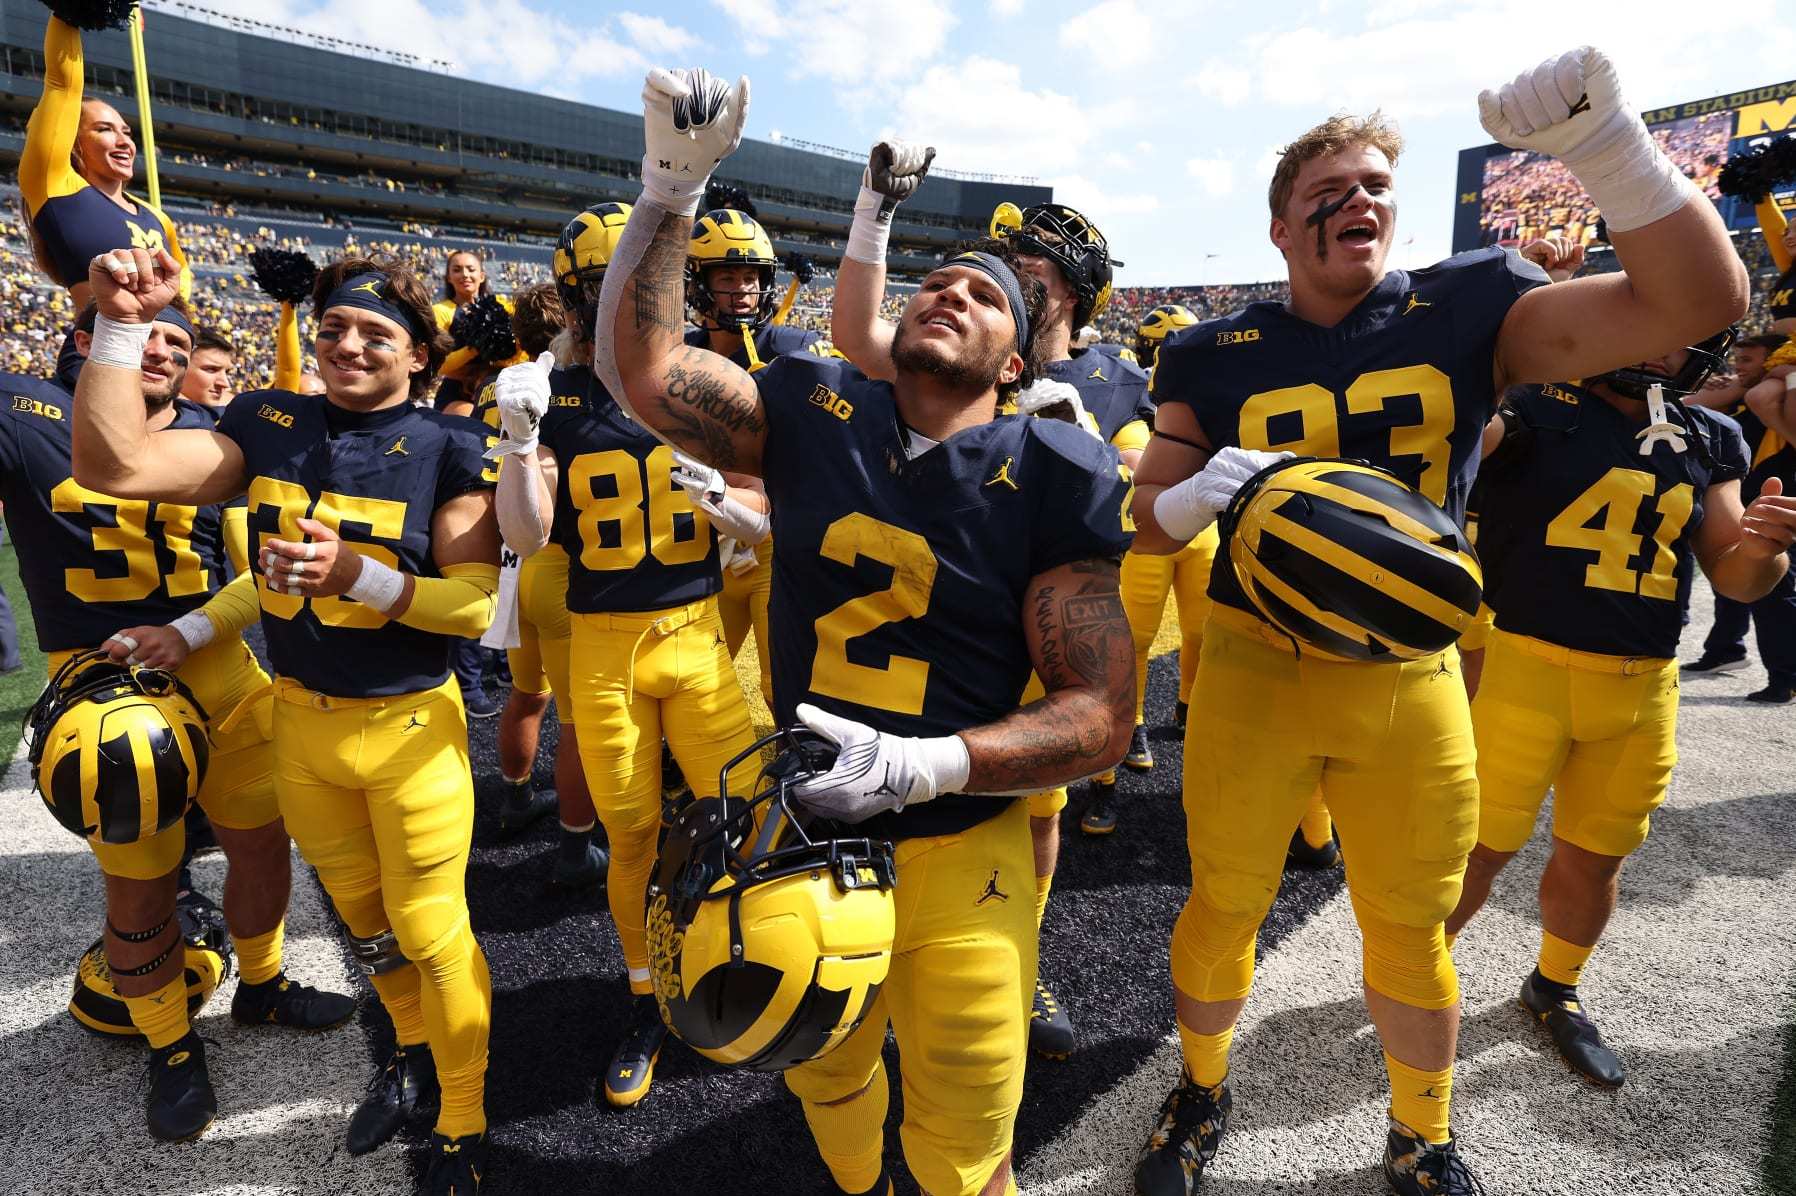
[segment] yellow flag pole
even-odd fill
[[[150,79],[146,64],[143,36],[144,16],[140,5],[131,18],[129,30],[135,76],[136,94],[139,112],[138,120],[141,144],[146,162],[148,197],[153,206],[161,208],[161,199],[150,95]]]

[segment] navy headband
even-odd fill
[[[406,328],[418,343],[428,343],[434,329],[420,324],[420,318],[411,309],[390,297],[391,289],[390,281],[385,274],[369,272],[346,278],[327,298],[318,311],[321,316],[334,307],[349,307],[369,311],[389,319]]]
[[[976,270],[990,277],[1005,294],[1016,328],[1017,354],[1027,357],[1029,332],[1027,312],[1019,279],[1010,266],[997,256],[983,251],[969,251],[948,259],[942,266],[960,266]]]
[[[196,333],[190,319],[172,303],[165,306],[156,315],[153,322],[168,324],[182,329],[187,335],[191,346],[196,338]]]

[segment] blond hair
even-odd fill
[[[1362,118],[1339,112],[1305,132],[1283,149],[1268,190],[1269,207],[1274,218],[1280,216],[1291,197],[1298,172],[1307,162],[1352,148],[1366,146],[1381,150],[1394,167],[1403,149],[1403,137],[1396,124],[1378,110]]]

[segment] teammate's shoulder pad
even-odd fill
[[[1061,419],[1016,416],[1012,418],[1021,426],[1018,434],[1024,441],[1038,444],[1054,456],[1081,470],[1108,469],[1110,461],[1116,454],[1112,448],[1083,429]]]
[[[1463,285],[1488,285],[1488,280],[1501,279],[1521,290],[1547,284],[1551,281],[1543,269],[1535,263],[1524,258],[1514,250],[1491,246],[1454,255],[1435,264],[1411,272],[1412,279],[1417,283],[1434,280]]]

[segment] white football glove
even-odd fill
[[[694,215],[714,168],[740,145],[749,106],[749,81],[741,76],[734,87],[701,68],[672,70],[657,67],[648,73],[642,93],[646,152],[643,161],[643,198],[672,213]]]
[[[1063,403],[1070,409],[1070,421],[1100,441],[1102,437],[1095,420],[1084,407],[1078,390],[1068,383],[1050,379],[1040,379],[1019,393],[1016,400],[1018,412],[1024,415],[1035,415]]]
[[[1556,157],[1580,182],[1603,213],[1609,227],[1619,232],[1638,228],[1671,214],[1699,192],[1658,146],[1622,95],[1613,65],[1601,51],[1587,45],[1550,59],[1497,89],[1479,93],[1480,120],[1487,132],[1504,145]]]
[[[704,511],[719,534],[749,547],[762,542],[770,532],[769,514],[754,509],[728,495],[726,480],[722,473],[676,449],[674,455],[676,466],[669,472],[672,479],[684,489],[694,506]]]
[[[884,266],[892,216],[899,203],[913,195],[927,175],[935,153],[934,148],[893,139],[880,141],[872,147],[855,205],[845,256],[867,264]]]
[[[555,360],[553,352],[544,352],[534,361],[508,366],[500,372],[493,386],[503,437],[484,454],[488,459],[529,453],[537,447],[540,423],[548,408],[551,396],[550,374]]]
[[[1163,533],[1176,540],[1189,541],[1206,529],[1228,505],[1243,484],[1262,469],[1294,455],[1289,452],[1266,452],[1230,446],[1220,449],[1197,474],[1161,492],[1154,501],[1154,517]]]
[[[673,454],[676,465],[670,472],[671,479],[682,488],[695,505],[715,504],[726,493],[726,482],[721,472],[676,449]]]
[[[800,704],[795,710],[800,722],[838,747],[835,765],[823,776],[798,783],[793,791],[806,808],[823,816],[854,824],[883,812],[903,808],[964,787],[971,764],[964,741],[955,735],[927,739],[896,736],[832,714],[808,704]]]

